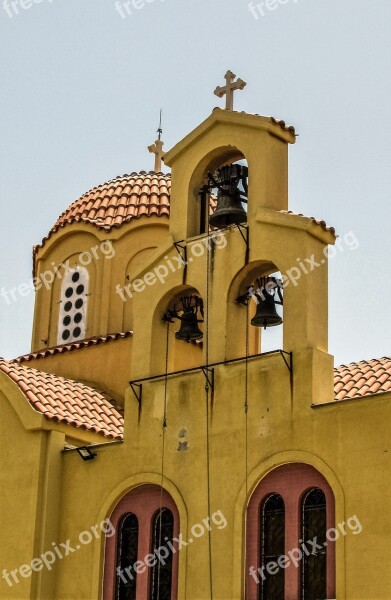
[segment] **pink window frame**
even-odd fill
[[[172,512],[174,519],[174,537],[179,537],[179,515],[176,505],[172,498],[166,491],[155,485],[142,485],[127,493],[119,502],[112,513],[110,520],[115,529],[115,535],[106,539],[103,591],[103,600],[115,600],[118,533],[119,526],[124,515],[131,513],[137,516],[139,528],[137,560],[144,560],[147,555],[151,553],[153,520],[160,507],[168,508]],[[147,567],[144,573],[137,573],[137,580],[136,600],[146,600],[149,596],[150,567]],[[171,600],[177,600],[178,582],[178,553],[173,553]]]
[[[260,508],[265,499],[272,494],[278,494],[283,498],[285,505],[285,554],[300,546],[302,523],[302,500],[307,492],[313,488],[319,488],[324,492],[326,499],[326,515],[327,531],[335,526],[335,501],[333,492],[326,480],[316,469],[309,465],[296,463],[291,463],[276,468],[271,472],[259,483],[250,500],[247,512],[246,527],[246,572],[247,600],[258,600],[258,585],[254,578],[250,576],[249,570],[252,565],[257,569],[260,564]],[[301,568],[291,564],[285,571],[285,600],[300,600],[300,588]],[[327,550],[327,598],[335,598],[335,542],[328,541]]]

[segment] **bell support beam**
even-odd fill
[[[211,388],[213,392],[215,388],[214,381],[214,367],[229,364],[261,357],[279,354],[283,359],[290,373],[292,380],[293,372],[293,353],[279,349],[277,350],[236,358],[207,365],[201,365],[197,367],[157,375],[136,380],[130,381],[129,384],[141,407],[142,393],[142,383],[165,378],[166,377],[174,376],[193,372],[202,371],[206,379],[207,383]]]

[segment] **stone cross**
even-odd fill
[[[157,139],[154,144],[149,146],[148,147],[149,152],[155,154],[155,160],[154,171],[158,173],[159,172],[161,172],[162,164],[162,160],[165,155],[165,153],[162,149],[164,143],[161,139]]]
[[[240,78],[235,82],[236,75],[229,70],[225,75],[226,82],[226,86],[222,87],[218,86],[213,93],[219,97],[226,95],[226,109],[233,110],[233,95],[235,90],[241,90],[248,84]]]

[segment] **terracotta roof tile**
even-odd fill
[[[83,348],[104,343],[127,338],[133,335],[133,331],[125,331],[101,336],[93,337],[69,344],[65,344],[49,348],[45,348],[41,350],[21,356],[10,361],[13,363],[21,363],[30,361],[30,360],[42,358],[49,356]]]
[[[336,400],[343,400],[354,399],[375,394],[385,393],[391,390],[391,358],[385,356],[384,358],[358,362],[347,365],[342,365],[334,369],[334,388]]]
[[[26,396],[33,408],[49,419],[58,422],[93,431],[113,439],[123,439],[123,418],[114,406],[115,401],[103,392],[76,381],[50,374],[13,362],[0,359],[0,369],[12,379]]]
[[[328,226],[324,220],[319,220],[314,217],[310,217],[306,216],[301,213],[297,213],[292,211],[286,210],[281,210],[277,212],[279,212],[283,214],[287,214],[302,217],[306,219],[310,219],[313,223],[319,226],[326,231],[332,232],[331,233],[336,237],[335,228]]]

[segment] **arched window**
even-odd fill
[[[324,547],[308,555],[304,555],[302,563],[301,584],[301,596],[302,600],[325,600],[327,597],[327,561],[326,550],[327,546],[326,533],[327,524],[326,517],[326,498],[324,493],[320,488],[315,488],[306,493],[302,502],[302,538],[304,542],[315,540],[318,545]]]
[[[172,569],[173,555],[168,542],[172,542],[174,527],[174,518],[172,513],[168,508],[164,508],[156,513],[153,519],[152,530],[152,541],[151,554],[154,554],[159,548],[163,547],[166,551],[159,554],[162,556],[168,554],[161,562],[160,560],[152,567],[150,575],[150,587],[149,600],[171,600],[172,574]]]
[[[131,513],[124,516],[120,524],[118,534],[117,559],[117,575],[115,600],[136,600],[136,584],[137,572],[126,573],[126,569],[134,565],[137,560],[138,546],[138,537],[139,529],[137,516]]]
[[[285,507],[283,499],[279,494],[271,494],[263,503],[260,508],[260,562],[261,573],[263,573],[262,584],[259,589],[259,600],[284,600],[284,572],[281,568],[273,575],[269,574],[266,570],[267,565],[272,562],[277,562],[280,556],[284,555],[285,549]]]
[[[332,489],[324,477],[312,466],[300,463],[288,463],[271,470],[257,485],[249,501],[247,510],[246,545],[246,600],[283,600],[293,598],[303,600],[323,600],[336,597],[335,542],[326,533],[335,527],[335,501]],[[312,550],[319,547],[317,553],[312,555]],[[316,541],[316,545],[307,543]]]
[[[178,581],[179,553],[173,539],[178,539],[180,526],[178,510],[172,497],[158,485],[146,484],[134,488],[122,497],[111,514],[110,521],[116,534],[106,538],[104,565],[103,600],[178,600]]]
[[[82,339],[86,336],[87,297],[88,295],[88,271],[83,267],[78,266],[70,270],[64,277],[61,288],[60,311],[59,316],[57,343],[62,344]]]

